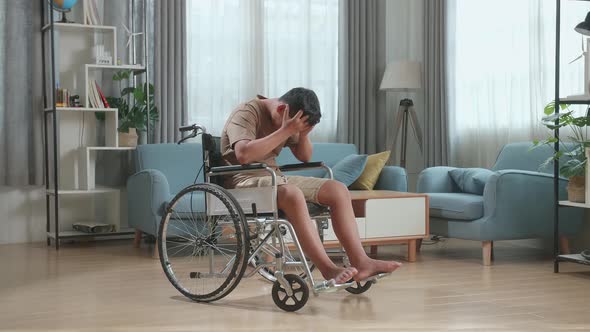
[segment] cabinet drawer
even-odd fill
[[[365,206],[366,232],[365,236],[368,238],[389,237],[399,237],[421,235],[426,235],[426,200],[422,197],[410,197],[412,198],[373,199],[367,200]]]

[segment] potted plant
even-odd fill
[[[120,97],[105,97],[111,108],[118,108],[118,124],[119,146],[126,147],[133,147],[137,145],[139,135],[146,132],[148,121],[151,128],[159,118],[158,111],[154,101],[154,85],[145,83],[141,86],[130,86],[124,87],[123,84],[124,79],[128,81],[133,73],[131,70],[122,70],[114,74],[112,80],[119,83]],[[148,94],[150,99],[149,112],[149,122],[148,119],[148,109],[147,100]]]
[[[568,200],[574,202],[585,202],[585,179],[587,160],[586,149],[590,147],[585,127],[590,126],[590,117],[586,116],[576,117],[573,110],[570,110],[569,105],[560,105],[561,112],[557,114],[555,102],[551,102],[545,107],[544,111],[545,115],[542,119],[542,124],[550,130],[568,128],[569,135],[566,141],[562,138],[559,140],[552,136],[542,141],[534,141],[535,146],[541,146],[546,145],[553,148],[555,143],[559,141],[560,145],[559,151],[557,151],[541,165],[541,168],[546,167],[553,162],[560,162],[560,166],[559,171],[560,175],[569,179],[568,188]]]

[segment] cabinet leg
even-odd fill
[[[560,254],[566,254],[566,255],[571,253],[569,244],[569,240],[565,235],[564,237],[563,235],[559,237],[559,242]]]
[[[422,242],[423,241],[422,239],[418,239],[416,244],[416,251],[418,254],[421,250]]]
[[[407,256],[408,262],[415,262],[416,260],[417,241],[417,240],[413,239],[415,240],[409,240],[408,243],[408,258]]]
[[[139,230],[136,230],[134,239],[133,244],[135,248],[139,248],[141,244],[141,241],[143,233]]]
[[[491,241],[483,241],[482,244],[483,266],[491,266],[493,247],[493,242]]]
[[[376,258],[378,253],[378,246],[376,245],[371,245],[370,248],[370,255],[372,258]]]

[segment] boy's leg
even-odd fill
[[[355,276],[358,271],[354,268],[342,268],[335,265],[325,252],[316,228],[312,222],[309,215],[305,198],[301,190],[295,186],[287,184],[278,187],[278,207],[286,214],[287,218],[294,228],[302,248],[306,255],[316,266],[320,271],[325,279],[334,279],[338,284],[346,282]]]
[[[328,180],[322,184],[317,194],[317,199],[319,203],[330,207],[331,218],[333,227],[337,237],[344,248],[350,260],[352,266],[357,267],[358,273],[355,277],[356,280],[363,280],[378,273],[387,272],[391,272],[401,266],[401,263],[390,261],[385,261],[375,260],[368,257],[361,244],[356,221],[348,189],[342,183],[332,180]]]

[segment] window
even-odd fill
[[[188,100],[190,121],[205,125],[212,134],[220,134],[226,119],[235,106],[260,94],[271,97],[277,97],[294,87],[301,86],[313,89],[318,95],[322,109],[322,121],[314,131],[314,139],[330,140],[336,137],[338,91],[338,0],[200,0],[188,2],[187,21],[188,55]]]
[[[450,0],[449,4],[450,24],[447,37],[449,56],[449,122],[451,137],[451,160],[457,166],[492,166],[500,148],[507,143],[517,141],[529,141],[534,138],[545,137],[549,134],[540,124],[544,106],[554,99],[555,25],[555,2],[532,0],[500,0],[492,2],[480,0]],[[562,96],[583,94],[583,61],[567,64],[581,53],[582,36],[574,31],[574,26],[584,20],[588,7],[582,2],[562,1],[561,86]]]

